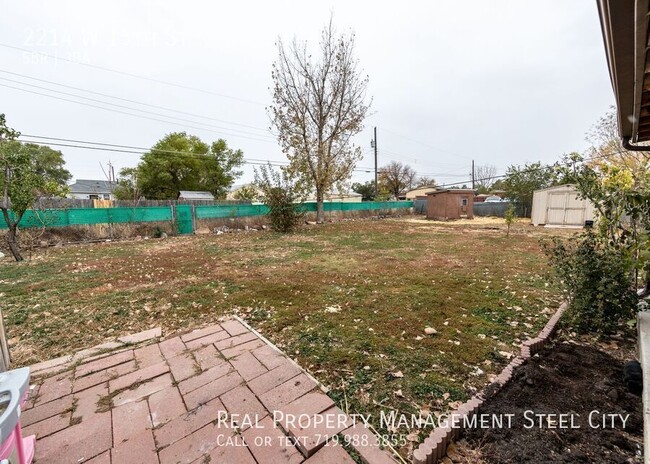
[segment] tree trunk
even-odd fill
[[[7,233],[6,237],[7,239],[7,243],[16,261],[22,261],[23,259],[18,246],[16,238],[17,234],[17,225],[13,224],[15,225],[10,226]]]
[[[316,195],[317,205],[317,212],[316,221],[319,225],[320,224],[324,223],[325,219],[324,210],[323,194],[317,191]]]

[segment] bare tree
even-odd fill
[[[351,138],[362,130],[362,124],[370,105],[366,103],[367,76],[363,76],[354,55],[354,34],[345,35],[336,33],[331,20],[323,30],[320,42],[320,59],[316,61],[308,51],[306,42],[299,43],[295,40],[286,48],[281,39],[277,43],[279,55],[272,68],[273,90],[273,104],[270,109],[273,124],[278,132],[279,143],[290,161],[289,173],[303,177],[316,192],[317,208],[317,222],[324,222],[323,202],[325,193],[335,185],[340,185],[349,178],[358,160],[362,157],[361,148],[352,143]]]
[[[591,162],[596,165],[609,162],[622,165],[628,168],[635,170],[639,168],[645,169],[645,167],[650,161],[650,156],[647,151],[629,151],[624,148],[618,132],[618,126],[616,108],[612,106],[591,128],[586,135],[586,140],[591,145],[585,154],[594,160]]]
[[[488,193],[491,187],[496,180],[497,172],[497,168],[492,165],[484,165],[480,166],[476,166],[474,173],[474,179],[475,189],[482,193]]]
[[[389,164],[381,168],[379,172],[379,183],[385,187],[396,199],[399,198],[400,193],[413,187],[417,177],[416,172],[408,165],[395,161],[391,161]]]
[[[437,186],[437,183],[433,177],[424,176],[420,176],[417,181],[415,185],[415,187],[433,187]]]

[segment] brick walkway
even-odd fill
[[[311,377],[287,357],[239,321],[233,320],[164,340],[160,340],[160,329],[154,329],[32,367],[32,393],[21,419],[25,435],[37,434],[35,463],[64,463],[121,464],[176,463],[263,464],[300,463],[317,464],[354,462],[339,443],[348,441],[365,462],[372,464],[395,463],[391,456],[378,447],[376,437],[360,423],[337,408]]]

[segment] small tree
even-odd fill
[[[496,180],[497,170],[496,166],[490,165],[480,165],[475,167],[474,174],[474,180],[475,189],[480,193],[489,193],[490,189]]]
[[[534,191],[552,186],[556,183],[556,176],[554,171],[551,166],[545,166],[539,162],[520,166],[512,165],[507,168],[506,176],[503,181],[503,187],[506,193],[507,198],[521,206],[524,217],[529,217],[532,206],[532,200]]]
[[[256,189],[253,185],[244,185],[235,192],[233,196],[235,200],[248,201],[253,201],[257,198],[258,193]]]
[[[510,204],[508,208],[507,208],[505,212],[504,217],[507,227],[507,236],[509,236],[511,226],[514,222],[516,218],[516,210],[514,205]]]
[[[112,192],[116,199],[121,200],[128,200],[137,201],[141,195],[138,184],[138,168],[131,168],[128,167],[120,169],[119,176],[117,183],[117,185]]]
[[[415,187],[436,187],[437,183],[433,177],[425,176],[420,176],[414,186]]]
[[[555,238],[551,244],[545,244],[545,250],[555,268],[556,273],[569,301],[568,317],[576,330],[583,333],[594,332],[608,333],[614,331],[620,322],[629,320],[634,316],[638,300],[635,292],[630,285],[630,271],[633,266],[627,253],[621,248],[611,247],[607,242],[590,231],[584,235],[571,238],[565,241]]]
[[[565,157],[565,165],[557,168],[559,175],[575,185],[581,197],[589,200],[594,205],[597,235],[611,248],[620,250],[628,255],[634,265],[634,281],[630,285],[636,285],[639,272],[646,271],[645,293],[650,292],[650,241],[647,234],[650,229],[650,183],[649,162],[630,164],[631,158],[617,159],[610,161],[603,160],[599,163],[587,162],[578,154],[573,153]]]
[[[391,161],[390,163],[380,169],[379,174],[379,181],[381,186],[383,186],[398,200],[400,193],[413,187],[416,180],[416,172],[408,165],[395,161]]]
[[[351,187],[353,191],[357,193],[362,195],[362,201],[375,201],[375,185],[374,181],[369,181],[365,183],[353,183]]]
[[[49,160],[46,167],[34,156],[43,153],[29,145],[25,145],[15,140],[20,134],[7,126],[4,114],[0,114],[0,190],[2,194],[0,209],[8,229],[6,237],[8,246],[16,261],[23,261],[17,239],[18,225],[27,210],[33,207],[36,200],[39,196],[62,196],[67,189],[61,183],[66,176],[64,172],[54,167]],[[60,162],[58,168],[62,169],[63,161],[59,155]]]
[[[285,169],[275,170],[269,165],[267,166],[262,166],[259,170],[255,169],[255,184],[261,193],[261,200],[269,209],[269,216],[273,229],[279,232],[287,233],[292,231],[297,226],[304,216],[304,210],[302,206],[305,196],[305,190],[302,183],[292,178]]]

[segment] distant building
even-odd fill
[[[440,220],[444,221],[464,218],[473,219],[473,207],[475,191],[467,189],[444,189],[427,193],[427,219]]]
[[[114,200],[113,191],[116,184],[113,182],[102,180],[79,179],[69,186],[69,192],[67,197],[73,199],[111,200]]]
[[[543,225],[550,227],[558,227],[562,226],[575,227],[583,227],[587,221],[594,221],[594,205],[589,200],[580,198],[579,193],[573,184],[564,184],[534,191],[533,196],[531,215],[531,221],[534,226]]]
[[[436,191],[436,185],[429,185],[427,186],[420,186],[412,189],[405,192],[404,199],[409,200],[415,200],[416,197],[425,195],[429,192]]]
[[[324,202],[361,202],[363,195],[355,192],[343,192],[333,191],[329,193],[325,193],[324,198]],[[314,194],[308,198],[305,202],[310,203],[316,202],[316,198]]]
[[[193,201],[214,201],[214,196],[211,192],[207,191],[180,191],[179,193],[178,200]]]

